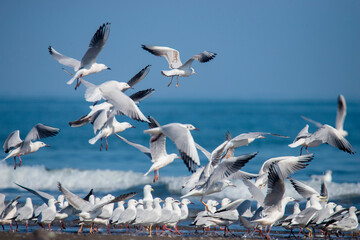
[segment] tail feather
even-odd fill
[[[95,144],[100,138],[100,136],[99,135],[95,136],[95,137],[90,139],[88,142],[91,144]]]
[[[299,139],[299,140],[293,143],[288,145],[289,147],[294,148],[299,146],[305,143],[305,140],[303,139]]]
[[[101,100],[101,92],[98,86],[87,81],[83,80],[81,80],[81,81],[87,89],[86,88],[85,97],[86,101],[91,102],[93,102]]]
[[[79,78],[80,74],[77,72],[68,82],[67,80],[67,84],[70,85],[78,78]]]

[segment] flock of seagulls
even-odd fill
[[[223,143],[210,152],[195,142],[191,132],[198,129],[191,124],[173,123],[162,125],[152,116],[146,117],[137,105],[155,92],[152,88],[139,91],[129,96],[125,94],[126,90],[131,89],[146,77],[150,70],[149,64],[126,83],[113,80],[97,85],[82,79],[88,75],[97,73],[110,68],[103,64],[96,63],[96,58],[105,45],[110,33],[110,23],[104,23],[96,32],[91,40],[87,51],[80,61],[63,55],[49,45],[50,55],[61,64],[74,70],[74,74],[64,69],[72,77],[66,84],[71,84],[76,80],[75,90],[82,84],[86,87],[84,99],[92,104],[89,113],[69,123],[70,127],[80,127],[89,123],[93,125],[94,137],[88,140],[91,145],[101,140],[100,152],[103,147],[104,138],[107,151],[109,146],[108,137],[114,135],[127,144],[139,150],[151,159],[151,164],[145,176],[154,171],[154,184],[159,178],[159,169],[171,164],[175,159],[182,159],[185,165],[192,174],[182,186],[184,193],[180,200],[176,200],[170,196],[163,200],[157,197],[153,198],[151,185],[144,186],[143,199],[133,199],[136,193],[132,192],[115,197],[109,194],[100,199],[96,197],[92,191],[83,198],[73,193],[59,182],[58,189],[63,194],[56,198],[46,193],[16,184],[38,197],[45,203],[35,210],[31,198],[27,198],[24,206],[17,209],[18,197],[4,204],[5,195],[0,194],[0,225],[24,223],[28,230],[28,221],[35,220],[40,226],[47,225],[50,231],[52,222],[59,220],[61,229],[65,228],[64,219],[77,218],[80,225],[79,233],[83,231],[83,226],[90,224],[90,233],[96,232],[99,225],[105,225],[111,234],[111,226],[126,226],[126,230],[146,228],[151,237],[152,230],[172,231],[181,234],[176,224],[189,218],[188,204],[192,203],[188,197],[200,196],[205,210],[198,213],[192,224],[207,231],[212,227],[224,227],[226,235],[229,231],[229,225],[239,223],[247,229],[267,233],[265,237],[270,238],[271,226],[281,226],[292,231],[299,227],[300,233],[307,228],[311,233],[319,228],[325,236],[332,233],[355,231],[358,226],[356,207],[344,208],[329,201],[325,183],[331,181],[327,175],[322,178],[322,189],[320,193],[305,184],[290,177],[295,172],[306,168],[315,156],[308,152],[308,147],[315,147],[325,143],[351,154],[356,152],[345,138],[348,134],[343,127],[346,114],[346,102],[343,96],[339,94],[337,115],[335,128],[303,117],[317,126],[318,130],[312,134],[308,132],[309,124],[303,128],[289,147],[301,146],[300,156],[284,156],[272,158],[265,161],[257,173],[250,173],[240,170],[252,159],[256,157],[257,152],[235,156],[235,149],[249,144],[258,139],[262,139],[268,136],[286,138],[289,137],[267,132],[257,132],[243,133],[235,137],[227,132]],[[24,140],[20,138],[19,129],[9,134],[3,145],[4,151],[8,154],[2,161],[14,156],[15,170],[17,166],[16,157],[20,160],[18,167],[22,164],[21,156],[35,152],[48,145],[38,140],[57,135],[60,129],[38,123],[33,127]],[[194,61],[208,62],[217,55],[207,50],[195,55],[182,65],[178,51],[169,47],[142,45],[143,49],[157,56],[164,57],[168,61],[170,70],[160,72],[167,77],[171,77],[170,86],[175,75],[177,78],[176,88],[179,84],[179,77],[189,77],[196,72],[191,66]],[[239,199],[232,201],[226,198],[221,201],[221,208],[216,207],[220,204],[214,200],[202,201],[205,196],[222,191],[229,187],[237,187],[232,183],[234,179],[242,180],[257,203],[257,208],[252,211],[250,199]],[[150,135],[148,148],[118,135],[124,130],[135,127],[127,122],[118,122],[116,117],[123,115],[133,120],[147,123],[150,128],[143,132]],[[284,182],[288,179],[301,196],[308,201],[305,209],[300,210],[298,203],[294,205],[294,214],[284,217],[285,206],[296,199],[285,196],[286,190]],[[166,150],[166,138],[175,143],[178,153],[168,154]],[[199,149],[209,160],[205,166],[200,168]],[[308,154],[302,156],[304,146]],[[266,196],[261,189],[267,187]],[[123,207],[127,199],[127,208]],[[118,205],[115,209],[114,202]]]

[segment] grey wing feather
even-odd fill
[[[127,83],[130,87],[134,87],[134,86],[145,78],[149,72],[150,71],[151,65],[147,65],[147,66],[137,73],[134,77],[130,79]],[[127,90],[123,90],[123,92],[125,91]]]
[[[173,141],[176,145],[181,157],[186,165],[188,167],[189,171],[195,171],[196,167],[196,165],[199,166],[200,162],[197,151],[196,149],[194,140],[189,130],[182,126],[182,125],[174,123],[175,124],[169,124],[161,127],[163,133]]]
[[[265,196],[258,187],[256,187],[253,183],[246,179],[243,180],[243,181],[246,186],[247,186],[249,191],[253,196],[256,201],[257,201],[260,206],[264,206],[264,202]]]
[[[314,124],[315,126],[319,128],[323,126],[323,124],[319,122],[313,120],[304,116],[301,116],[303,119],[309,122]]]
[[[208,159],[210,162],[211,158],[211,153],[209,152],[204,148],[197,143],[195,141],[195,144],[196,148],[200,150]]]
[[[147,51],[157,56],[161,57],[161,56],[165,57],[165,58],[169,64],[169,68],[173,69],[174,68],[179,68],[182,64],[180,58],[179,52],[177,50],[167,47],[158,46],[142,45],[142,48]]]
[[[270,206],[277,205],[282,199],[285,192],[285,185],[283,179],[283,177],[277,167],[277,166],[276,162],[275,164],[271,165],[268,174],[268,187],[267,194],[264,200],[264,205],[266,206]]]
[[[40,123],[39,123],[33,127],[26,137],[24,141],[24,142],[28,142],[34,140],[42,139],[47,137],[51,137],[57,135],[60,131],[60,129],[44,125]]]
[[[22,195],[18,195],[17,197],[13,199],[6,205],[4,209],[1,213],[0,215],[0,219],[3,219],[9,212],[10,210],[11,212],[12,207],[13,206],[11,206],[13,202],[17,201],[21,196]]]
[[[235,157],[232,157],[228,159],[224,160],[219,164],[217,168],[215,168],[213,172],[210,176],[206,183],[205,182],[206,186],[210,186],[220,180],[228,177],[239,170],[250,160],[258,154],[256,153],[250,153],[252,154],[247,154]]]
[[[200,53],[195,55],[188,60],[188,61],[184,63],[181,67],[191,67],[192,64],[194,60],[196,60],[202,63],[207,62],[213,59],[217,54],[212,52],[206,51],[204,51]]]
[[[114,106],[114,110],[119,111],[125,115],[133,119],[138,121],[149,122],[148,120],[143,114],[134,102],[134,101],[130,99],[130,98],[120,91],[108,90],[102,90],[101,89],[103,98],[105,99]]]
[[[16,183],[14,183],[18,186],[24,189],[37,196],[46,204],[48,204],[48,201],[51,199],[56,199],[53,196],[47,193],[40,191],[29,188],[26,187]]]
[[[237,209],[244,201],[247,201],[244,199],[239,199],[235,200],[230,203],[224,207],[222,207],[218,209],[217,209],[215,213],[226,211],[229,211]]]
[[[89,211],[92,207],[92,205],[87,201],[86,201],[80,197],[69,191],[69,190],[62,186],[60,182],[58,182],[58,187],[59,191],[63,193],[67,201],[76,209],[82,211]]]
[[[75,70],[73,71],[78,71],[80,67],[81,63],[80,61],[70,57],[65,56],[56,51],[55,49],[50,46],[49,45],[48,49],[51,56],[61,64],[72,68]]]
[[[4,148],[5,153],[7,153],[11,150],[18,147],[23,141],[21,139],[19,134],[20,134],[19,130],[16,130],[9,134],[9,135],[6,139],[3,145],[3,150]]]
[[[134,192],[131,192],[129,193],[128,193],[120,195],[112,200],[111,200],[97,204],[93,205],[89,210],[89,212],[94,211],[101,208],[102,207],[108,204],[117,202],[122,201],[124,201],[133,197],[138,193]]]
[[[115,134],[118,138],[122,140],[128,144],[136,148],[142,152],[151,159],[151,153],[150,149],[142,145],[132,142],[117,134]]]
[[[343,130],[344,121],[346,116],[347,110],[346,102],[344,96],[340,94],[338,97],[338,101],[337,112],[336,119],[335,128],[339,130]]]
[[[311,141],[314,139],[316,140],[320,140],[331,145],[331,146],[336,147],[342,150],[351,154],[355,153],[353,148],[351,144],[334,128],[330,126],[325,124],[315,132],[311,136],[309,141]]]
[[[319,194],[316,190],[302,182],[294,179],[290,178],[290,181],[295,190],[304,198],[306,199],[310,197],[310,196],[314,194],[319,195]]]
[[[137,104],[151,96],[155,91],[155,89],[151,88],[143,90],[142,90],[135,93],[129,96],[133,101]]]
[[[231,174],[231,178],[234,179],[238,179],[242,180],[246,179],[247,180],[251,179],[256,178],[260,175],[256,174],[254,174],[239,170],[240,171],[234,172],[236,173]]]
[[[326,185],[324,181],[322,181],[321,186],[320,192],[320,196],[328,198],[328,191]]]
[[[106,110],[99,110],[92,115],[91,120],[92,125],[93,123],[94,134],[97,134],[99,130],[103,128],[105,124],[108,120],[108,114]]]
[[[167,155],[166,148],[166,137],[164,134],[160,134],[156,136],[156,140],[154,142],[153,138],[154,140],[153,136],[150,141],[150,147],[151,155],[153,160],[158,159],[159,157]]]
[[[110,23],[106,23],[101,26],[100,27],[93,36],[90,42],[89,47],[87,51],[83,57],[81,61],[81,67],[83,67],[87,65],[95,63],[98,55],[105,45],[109,35],[110,31]]]

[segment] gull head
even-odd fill
[[[34,142],[33,145],[35,148],[37,150],[43,147],[49,147],[51,146],[44,143],[45,142],[38,141],[36,142]]]
[[[192,125],[190,124],[185,124],[185,127],[189,130],[200,130],[196,128]]]
[[[221,206],[223,207],[229,205],[227,204],[231,203],[231,200],[228,198],[223,198],[221,202]]]
[[[127,122],[123,122],[122,124],[125,129],[131,128],[135,128],[136,127]]]
[[[184,205],[193,204],[195,203],[192,203],[189,199],[185,198],[183,199],[182,199],[181,203]]]
[[[106,66],[105,64],[98,64],[98,67],[100,71],[105,70],[111,70],[111,68]]]
[[[116,82],[116,88],[120,91],[126,90],[133,87],[131,87],[131,86],[124,82]]]
[[[197,75],[197,74],[194,69],[195,68],[191,68],[192,73],[190,74],[194,74]]]
[[[173,153],[169,155],[172,159],[177,159],[175,158],[180,159],[181,159],[177,154]]]

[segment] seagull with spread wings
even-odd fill
[[[151,134],[150,148],[141,145],[130,141],[118,135],[115,135],[119,138],[130,145],[136,148],[142,152],[149,157],[150,157],[152,164],[148,171],[144,176],[148,175],[150,172],[154,171],[154,177],[153,182],[159,179],[159,169],[164,167],[172,163],[176,158],[180,159],[177,154],[173,153],[174,154],[167,154],[166,149],[166,136],[161,133],[156,135]],[[149,116],[148,118],[150,122],[149,125],[149,129],[153,128],[160,127],[160,125],[153,117]]]
[[[20,160],[19,164],[19,168],[21,166],[22,162],[21,156],[32,153],[37,151],[43,147],[48,147],[50,146],[41,141],[31,142],[33,141],[57,135],[61,129],[50,127],[39,123],[33,127],[24,140],[20,139],[20,132],[21,131],[17,130],[13,132],[8,136],[3,145],[4,152],[9,154],[1,161],[4,161],[10,157],[14,157],[15,164],[14,168],[15,170],[17,165],[16,158],[17,156]]]
[[[96,63],[96,59],[98,55],[105,45],[109,35],[110,31],[110,23],[104,23],[96,32],[92,38],[89,45],[88,49],[83,57],[80,61],[70,57],[65,56],[56,51],[55,49],[50,46],[48,48],[50,53],[56,61],[57,60],[60,64],[73,68],[76,72],[74,76],[66,83],[70,85],[77,79],[77,83],[75,89],[80,85],[79,78],[92,74],[97,73],[103,70],[107,69],[111,69],[104,64]]]
[[[183,64],[180,59],[180,55],[178,51],[174,49],[167,47],[162,46],[158,46],[142,45],[143,49],[155,55],[160,57],[164,56],[167,61],[171,70],[165,71],[161,71],[162,74],[167,77],[171,77],[171,82],[167,85],[170,86],[174,76],[177,76],[177,81],[176,88],[179,84],[179,77],[188,77],[193,74],[197,74],[192,66],[193,61],[196,60],[202,63],[207,62],[213,59],[216,55],[216,53],[205,51],[195,55],[188,60]]]
[[[337,112],[335,124],[335,129],[344,137],[345,137],[349,134],[348,133],[345,129],[344,131],[344,123],[347,112],[347,108],[346,101],[343,95],[341,93],[338,97]],[[302,116],[302,118],[314,124],[316,127],[321,128],[324,124],[321,123],[308,118],[304,116]]]

